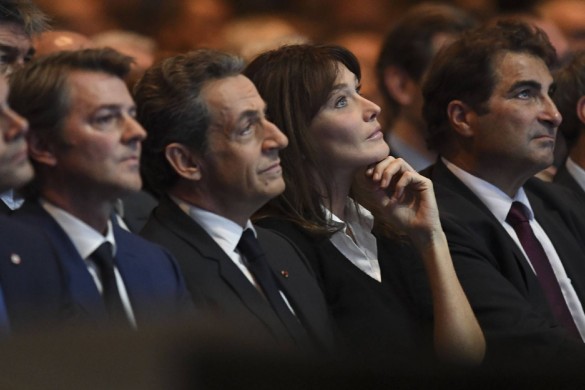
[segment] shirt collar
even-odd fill
[[[510,197],[497,187],[490,183],[469,173],[442,157],[441,158],[443,162],[451,172],[469,188],[486,206],[492,213],[500,223],[504,223],[511,207],[512,203],[515,201],[521,202],[525,207],[528,213],[528,219],[532,220],[534,217],[532,209],[523,187],[520,188],[513,198]]]
[[[113,253],[115,256],[117,249],[111,221],[108,218],[107,225],[107,231],[105,236],[81,220],[64,210],[44,199],[40,199],[40,204],[57,222],[69,237],[80,255],[84,259],[88,258],[103,242],[109,242],[113,248]]]
[[[199,224],[226,253],[231,253],[235,250],[244,230],[240,225],[229,219],[219,215],[195,206],[171,195],[171,199],[188,215]],[[245,229],[251,229],[257,238],[257,232],[249,219],[246,223]]]
[[[577,164],[569,157],[568,157],[565,164],[567,170],[578,184],[579,184],[579,186],[585,190],[585,170],[582,168]]]
[[[323,210],[327,219],[335,222],[343,224],[344,228],[343,227],[344,232],[347,228],[347,224],[361,224],[364,229],[368,231],[372,231],[374,224],[374,218],[371,212],[359,204],[355,203],[349,196],[346,201],[345,209],[346,221],[342,221],[339,217],[332,213],[330,210],[323,206]]]

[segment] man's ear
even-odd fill
[[[581,124],[585,125],[585,96],[581,96],[576,105],[577,115]]]
[[[28,152],[30,159],[38,163],[43,164],[49,166],[53,166],[57,165],[57,158],[55,152],[55,146],[51,144],[44,139],[40,137],[34,133],[29,132],[27,136]]]
[[[202,175],[200,158],[189,148],[183,144],[179,143],[171,143],[165,147],[165,157],[178,175],[188,180],[197,181],[201,179]]]
[[[415,98],[416,89],[416,84],[406,72],[398,67],[391,65],[384,69],[384,81],[385,87],[391,97],[401,105],[406,106],[412,103]]]
[[[473,120],[476,116],[475,111],[470,108],[467,104],[459,100],[452,100],[447,107],[447,113],[451,126],[455,132],[464,137],[470,137],[474,135]]]

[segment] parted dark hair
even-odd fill
[[[448,104],[454,100],[460,100],[468,105],[479,114],[487,113],[486,104],[492,94],[497,78],[494,65],[499,56],[507,52],[525,53],[542,59],[549,68],[556,60],[556,53],[547,36],[541,29],[519,21],[501,21],[493,26],[487,26],[464,33],[461,38],[441,50],[433,60],[423,83],[423,116],[427,124],[429,135],[428,143],[430,147],[440,150],[443,142],[448,142],[450,125],[447,110]]]
[[[361,72],[358,60],[351,52],[341,46],[304,44],[286,46],[261,54],[248,65],[244,74],[254,82],[260,94],[267,103],[267,116],[289,138],[288,146],[280,152],[286,188],[283,194],[273,199],[258,212],[255,218],[274,216],[292,221],[311,233],[328,236],[341,227],[326,217],[323,206],[330,208],[329,202],[333,189],[330,183],[331,174],[319,162],[318,153],[310,127],[313,120],[329,99],[342,64],[360,80]],[[354,200],[361,203],[361,199],[357,194],[359,189],[352,189]]]
[[[207,105],[201,93],[205,85],[211,81],[241,74],[245,65],[242,59],[233,55],[209,49],[201,49],[165,59],[148,70],[134,88],[134,96],[137,106],[137,118],[149,135],[143,144],[141,168],[147,189],[159,195],[165,192],[175,184],[179,177],[165,157],[165,147],[172,143],[181,143],[200,153],[206,152],[207,144],[207,134],[211,119]]]
[[[10,90],[8,102],[13,109],[28,120],[31,133],[35,134],[38,138],[54,144],[62,141],[62,129],[71,109],[71,93],[68,80],[70,73],[77,71],[84,71],[105,73],[123,79],[130,73],[132,58],[121,54],[113,49],[105,48],[103,49],[89,49],[77,51],[65,51],[52,54],[35,59],[26,66],[15,71],[10,77]],[[22,189],[23,195],[28,198],[37,197],[43,180],[42,176],[37,174],[32,181]],[[38,169],[38,164],[33,160],[33,165]]]
[[[409,9],[391,29],[384,38],[376,66],[376,73],[379,89],[386,102],[386,110],[385,117],[392,121],[399,114],[400,106],[387,91],[384,80],[384,71],[390,66],[395,66],[405,72],[413,81],[420,82],[431,61],[435,54],[432,40],[439,34],[451,34],[455,36],[476,26],[476,22],[474,18],[461,9],[447,4],[422,3]]]
[[[13,23],[22,27],[25,33],[30,37],[38,34],[48,29],[48,18],[31,0],[0,0],[0,23]]]
[[[577,103],[581,97],[585,96],[585,51],[579,51],[572,54],[567,63],[553,74],[556,85],[556,90],[553,95],[553,100],[563,119],[559,129],[565,138],[570,149],[573,146],[581,131],[585,128],[585,124],[581,122],[577,114]]]

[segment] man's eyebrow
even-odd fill
[[[539,90],[542,88],[542,84],[536,81],[532,80],[521,80],[516,82],[509,88],[509,92],[511,92],[518,89],[523,88],[529,87],[530,88]]]
[[[247,119],[256,119],[260,118],[260,113],[256,110],[247,110],[243,112],[239,115],[238,122],[240,122]]]

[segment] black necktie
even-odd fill
[[[577,329],[549,260],[542,246],[534,234],[522,203],[515,201],[512,205],[508,214],[506,220],[514,229],[536,273],[537,278],[544,292],[549,305],[557,321],[573,336],[581,340],[581,338]]]
[[[117,285],[114,269],[114,259],[112,251],[112,245],[108,242],[104,242],[93,252],[90,258],[96,265],[100,272],[102,287],[102,295],[111,320],[119,323],[129,324],[128,318],[123,305]]]
[[[266,257],[259,243],[251,229],[246,229],[243,233],[237,247],[240,253],[244,255],[248,263],[248,268],[262,289],[268,301],[297,344],[305,344],[308,338],[307,332],[286,304],[280,293],[277,281],[274,276],[267,263]]]

